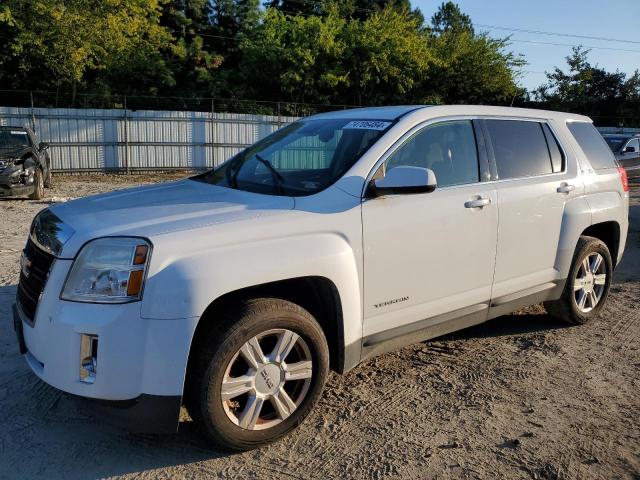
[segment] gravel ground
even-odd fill
[[[367,361],[345,376],[332,375],[320,403],[304,425],[283,441],[261,450],[240,454],[230,454],[210,449],[185,417],[178,435],[161,436],[131,434],[105,426],[78,412],[72,400],[36,379],[18,353],[9,315],[18,279],[18,261],[32,215],[53,202],[135,184],[162,181],[169,176],[118,176],[55,177],[49,201],[0,200],[0,478],[94,478],[98,477],[189,478],[204,476],[263,478],[378,478],[382,477],[433,478],[640,478],[640,185],[632,191],[631,227],[624,259],[616,273],[611,296],[602,318],[586,326],[569,327],[550,318],[539,305],[470,329]]]

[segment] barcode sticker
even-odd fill
[[[379,121],[375,120],[360,120],[358,121],[352,121],[345,125],[342,129],[356,129],[379,130],[385,130],[392,122]]]

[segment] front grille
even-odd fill
[[[44,288],[54,257],[40,248],[29,238],[26,246],[24,250],[24,255],[27,262],[21,269],[17,295],[18,301],[24,313],[33,325],[36,310],[40,296]]]

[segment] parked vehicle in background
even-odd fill
[[[299,425],[320,397],[329,369],[344,373],[374,355],[480,323],[542,301],[552,315],[577,325],[595,319],[607,300],[613,270],[622,258],[627,233],[629,196],[626,175],[588,117],[554,112],[485,106],[413,106],[346,110],[307,117],[275,132],[213,170],[190,179],[98,195],[52,206],[35,216],[23,255],[13,320],[20,348],[33,372],[58,389],[98,401],[94,412],[111,402],[120,417],[128,410],[132,422],[146,422],[155,430],[176,430],[181,403],[214,442],[240,451],[273,442]]]
[[[51,186],[50,156],[48,150],[49,144],[39,141],[35,133],[28,128],[13,126],[0,126],[0,197],[26,195],[33,199],[42,199],[44,195],[44,189]]]
[[[640,135],[636,134],[603,134],[603,137],[615,155],[617,161],[627,172],[628,178],[640,178]]]

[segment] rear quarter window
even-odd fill
[[[594,170],[613,168],[617,166],[615,158],[611,150],[602,136],[591,123],[583,122],[567,122],[568,128],[576,140],[586,156]]]

